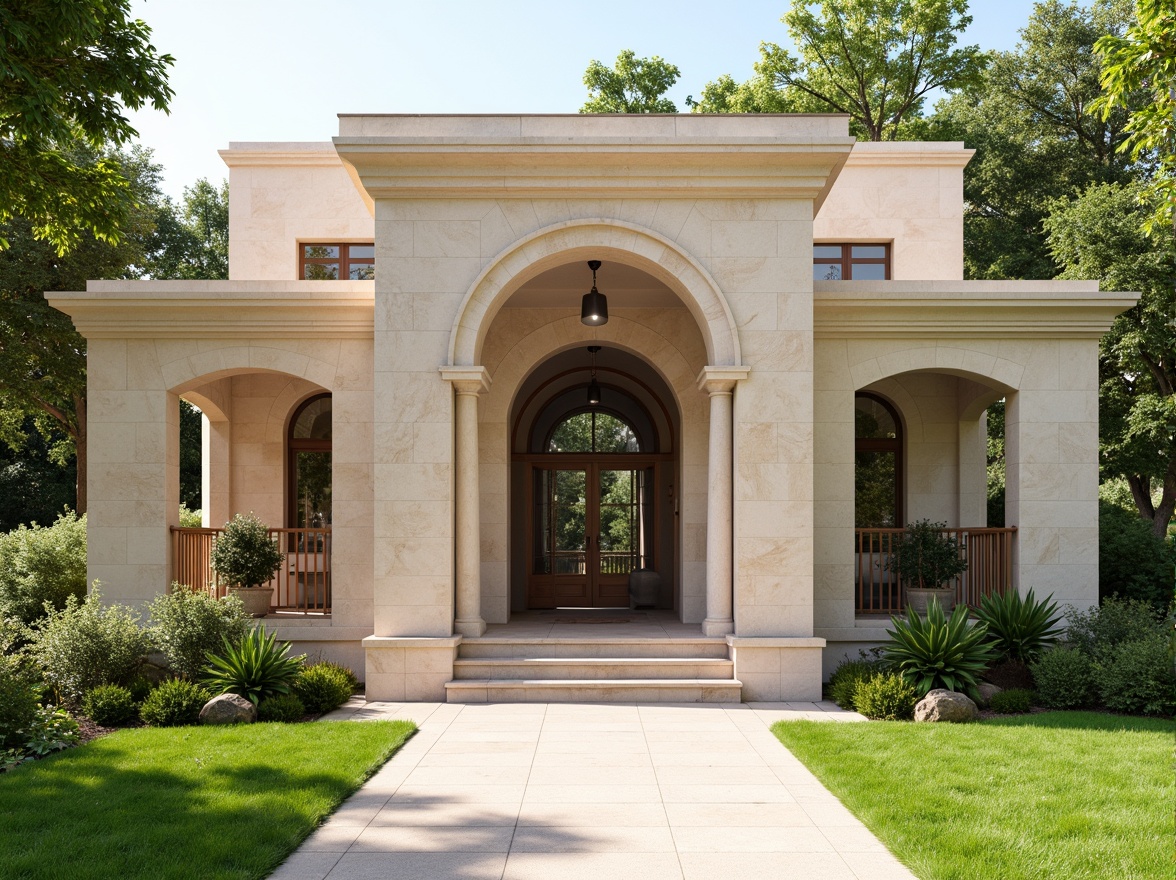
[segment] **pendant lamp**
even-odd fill
[[[601,350],[601,346],[588,346],[592,361],[590,382],[587,389],[587,403],[591,406],[599,405],[601,401],[601,388],[596,379],[596,370],[595,361],[596,353]]]
[[[593,274],[592,287],[589,293],[585,294],[582,299],[581,318],[582,323],[589,326],[598,326],[607,323],[608,319],[607,301],[605,296],[598,291],[596,285],[596,271],[601,267],[601,260],[591,260],[587,263]]]

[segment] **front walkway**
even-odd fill
[[[466,880],[601,880],[738,877],[742,880],[913,880],[913,876],[770,733],[767,726],[782,718],[861,720],[831,704],[651,705],[617,704],[366,704],[358,698],[328,718],[411,718],[421,726],[417,734],[273,875],[274,880],[385,880],[443,878]]]

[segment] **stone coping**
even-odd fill
[[[725,638],[728,645],[737,648],[741,647],[752,648],[824,648],[826,644],[826,639],[817,637],[748,637],[728,634]]]

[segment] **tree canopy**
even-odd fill
[[[655,55],[649,58],[637,58],[634,51],[626,49],[620,52],[612,69],[595,59],[590,62],[582,80],[589,91],[589,98],[580,109],[580,113],[673,113],[677,111],[676,104],[663,96],[676,82],[681,74],[678,67]]]
[[[173,93],[167,82],[167,69],[173,62],[171,55],[159,54],[149,41],[150,29],[143,21],[129,19],[130,0],[72,0],[68,4],[48,0],[27,0],[0,5],[0,188],[0,224],[19,216],[34,237],[52,242],[59,256],[80,245],[86,232],[99,241],[117,242],[124,226],[134,218],[134,190],[117,158],[103,151],[110,145],[122,145],[138,134],[122,111],[150,105],[165,112]],[[0,249],[9,246],[6,237],[0,234]]]

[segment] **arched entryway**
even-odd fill
[[[595,375],[590,367],[594,356],[584,347],[554,355],[532,372],[516,397],[512,421],[512,604],[517,610],[565,607],[628,607],[630,572],[641,569],[657,572],[662,581],[657,607],[675,608],[678,543],[675,530],[678,414],[669,389],[653,369],[639,357],[615,348],[603,347],[595,355]]]

